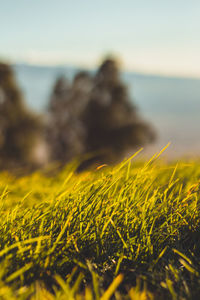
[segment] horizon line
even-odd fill
[[[177,73],[173,73],[158,71],[153,71],[137,69],[131,69],[124,67],[119,70],[123,73],[136,74],[144,76],[161,77],[167,78],[182,79],[196,80],[200,80],[200,74],[198,75],[186,74],[182,74],[178,72]],[[43,67],[50,68],[63,67],[77,69],[88,70],[90,71],[95,70],[99,67],[97,66],[91,66],[84,64],[70,64],[66,62],[60,63],[51,63],[31,62],[25,61],[11,62],[7,61],[5,62],[11,65],[23,65],[35,67]]]

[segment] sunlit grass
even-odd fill
[[[67,166],[55,176],[46,176],[39,172],[23,177],[17,178],[7,173],[0,173],[0,199],[1,214],[0,237],[0,299],[99,299],[104,300],[112,298],[119,299],[197,299],[200,292],[200,265],[199,261],[200,249],[199,186],[200,170],[199,162],[182,162],[167,164],[161,162],[157,154],[149,162],[137,162],[135,158],[124,161],[120,164],[113,167],[103,165],[92,171],[87,171],[80,174],[75,173],[76,163]]]

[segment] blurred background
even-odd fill
[[[143,145],[145,155],[150,155],[172,142],[165,154],[168,158],[178,158],[199,156],[200,146],[200,62],[199,58],[200,44],[198,37],[200,30],[200,2],[196,0],[187,1],[129,0],[120,1],[106,0],[69,1],[63,0],[56,2],[52,0],[35,1],[18,0],[17,2],[0,0],[0,34],[1,38],[0,55],[0,104],[0,152],[3,167],[6,160],[13,161],[11,165],[23,160],[23,165],[32,162],[34,158],[38,165],[54,160],[68,161],[77,155],[92,154],[99,163],[116,161],[132,153]],[[14,106],[14,98],[18,98],[18,104]],[[10,82],[5,85],[5,77]],[[33,138],[28,142],[29,137]]]

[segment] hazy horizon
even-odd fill
[[[12,66],[21,66],[37,68],[63,68],[63,69],[67,68],[77,70],[89,71],[93,71],[97,70],[98,66],[98,64],[97,64],[93,66],[87,66],[75,64],[65,63],[56,64],[46,63],[32,63],[24,61],[12,62],[8,60],[4,60],[4,62],[9,64]],[[146,72],[141,70],[137,70],[135,69],[131,70],[124,68],[123,69],[123,65],[121,65],[121,72],[124,73],[133,74],[150,77],[161,77],[175,79],[181,79],[196,80],[200,80],[200,74],[197,76],[193,76],[177,74],[169,74],[161,73],[157,72],[157,73],[150,72]],[[102,56],[103,58],[107,56]]]

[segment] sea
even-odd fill
[[[130,98],[138,109],[138,112],[144,120],[152,125],[156,131],[157,137],[156,141],[151,145],[144,146],[143,155],[152,155],[162,150],[166,145],[170,144],[162,155],[170,159],[187,157],[189,158],[197,156],[200,157],[200,79],[169,77],[154,75],[149,75],[131,72],[122,72],[121,77],[129,89]],[[23,64],[18,64],[13,66],[16,75],[17,81],[24,95],[24,98],[29,108],[38,113],[44,113],[47,108],[53,86],[58,76],[63,75],[72,80],[73,76],[81,69],[67,66],[38,66]]]

